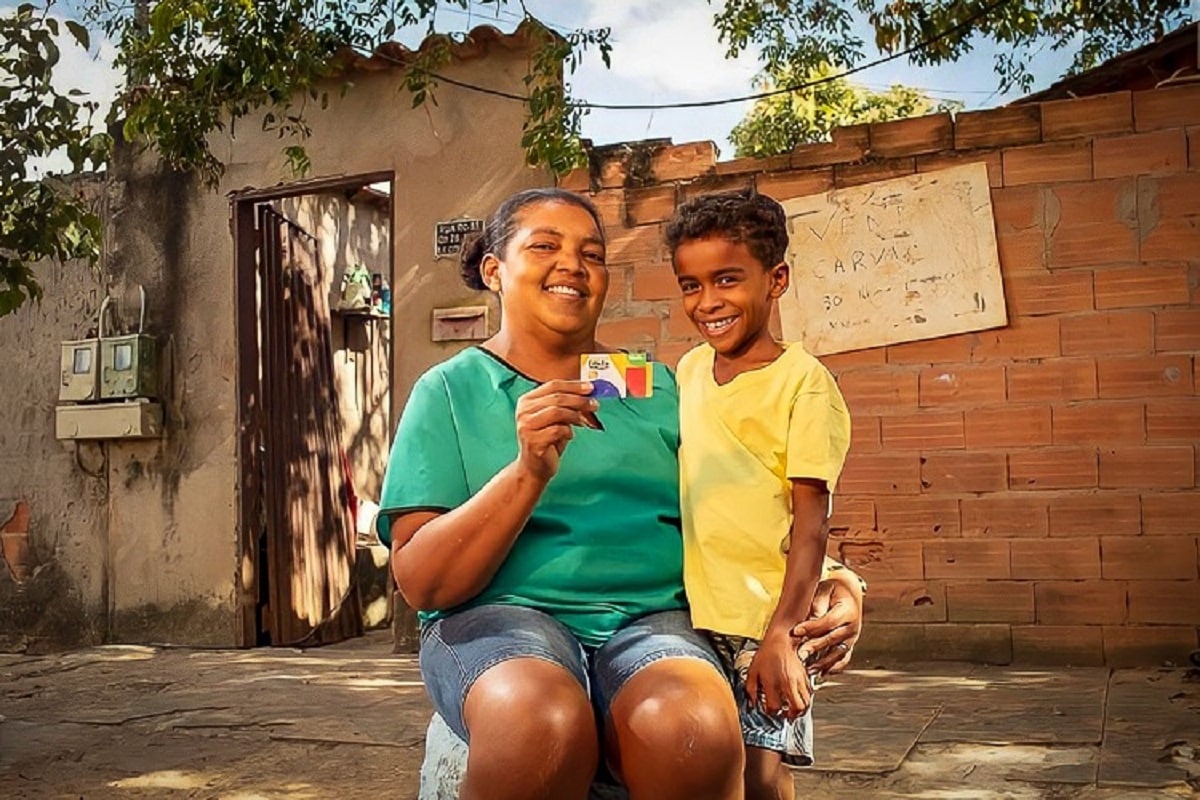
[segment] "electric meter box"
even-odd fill
[[[103,337],[99,339],[99,395],[101,400],[128,399],[137,397],[153,398],[158,396],[159,382],[158,357],[156,341],[153,337],[139,333],[113,337]]]
[[[61,343],[61,379],[59,391],[59,400],[65,402],[80,402],[95,401],[99,399],[99,341],[95,339],[67,341]]]

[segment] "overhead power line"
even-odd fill
[[[803,90],[845,78],[918,52],[977,23],[1011,0],[995,0],[967,18],[929,38],[921,41],[903,50],[861,65],[847,69],[837,74],[770,90],[723,99],[667,103],[641,104],[596,103],[583,100],[568,100],[567,105],[575,108],[603,110],[637,110],[646,111],[709,107],[759,100]],[[485,87],[448,77],[440,73],[429,71],[429,75],[439,81],[471,91],[527,103],[529,98],[523,95]],[[375,54],[395,63],[402,63],[397,59],[381,54]]]

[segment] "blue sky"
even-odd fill
[[[723,99],[748,94],[758,65],[752,55],[728,62],[711,23],[714,7],[704,0],[579,0],[567,4],[557,0],[525,0],[530,12],[562,31],[582,27],[608,27],[612,29],[612,69],[606,69],[596,54],[589,55],[578,72],[568,78],[574,98],[599,103],[664,103]],[[748,110],[748,102],[697,109],[663,109],[652,111],[593,110],[584,120],[583,134],[598,144],[653,138],[670,138],[676,143],[710,140],[716,143],[724,160],[734,155],[726,135]],[[956,64],[933,68],[915,68],[901,59],[855,75],[854,81],[880,90],[896,82],[919,87],[938,98],[960,100],[968,110],[1002,105],[1019,95],[997,95],[991,48],[983,47]],[[64,88],[81,88],[103,104],[111,102],[120,76],[110,67],[114,48],[96,35],[91,54],[63,44]],[[444,5],[438,16],[439,28],[460,30],[484,23],[511,30],[517,19],[513,4],[497,15],[494,6],[473,3],[471,12]],[[1041,88],[1055,80],[1069,64],[1071,52],[1043,53],[1035,58],[1032,67]],[[65,0],[55,5],[56,12],[72,16],[77,2]],[[413,45],[420,38],[416,33],[404,41]],[[7,2],[0,0],[0,14]]]

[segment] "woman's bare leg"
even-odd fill
[[[585,691],[567,670],[543,659],[521,658],[504,661],[483,673],[469,689],[464,708],[464,721],[470,734],[468,762],[459,798],[465,800],[584,800],[598,764],[598,744],[594,712]]]
[[[607,756],[630,792],[631,800],[738,800],[743,796],[744,753],[737,710],[728,682],[708,663],[694,658],[665,658],[642,668],[615,694],[606,722]]]

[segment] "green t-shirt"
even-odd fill
[[[597,647],[631,621],[652,612],[687,607],[683,590],[678,478],[678,400],[674,378],[665,366],[655,363],[653,392],[650,398],[602,400],[597,414],[604,431],[576,427],[558,468],[503,564],[484,591],[458,608],[495,603],[534,607],[559,619],[585,646]],[[517,399],[538,384],[495,356],[477,347],[469,348],[425,373],[416,383],[398,425],[385,476],[378,527],[381,538],[389,543],[391,518],[400,511],[449,510],[462,504],[516,456],[515,410]],[[421,613],[422,622],[435,619],[457,609]]]

